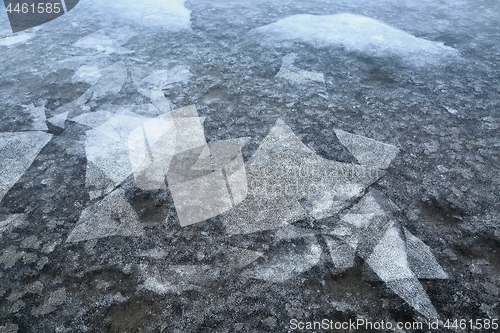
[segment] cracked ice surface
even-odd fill
[[[458,51],[441,43],[418,38],[401,30],[364,16],[345,13],[334,15],[322,15],[300,14],[287,17],[270,24],[254,29],[253,32],[261,35],[265,35],[268,40],[295,40],[311,44],[316,47],[332,46],[343,46],[352,51],[357,51],[376,56],[397,55],[410,62],[419,65],[429,65],[450,56],[458,56]]]

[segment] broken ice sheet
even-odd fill
[[[379,168],[338,162],[324,159],[305,146],[287,125],[279,119],[246,165],[246,170],[248,182],[248,197],[245,202],[237,206],[223,216],[223,222],[228,233],[232,234],[274,229],[288,223],[292,223],[304,218],[309,213],[312,217],[321,218],[331,216],[343,208],[348,200],[360,195],[362,191],[380,177],[383,173]],[[305,209],[299,204],[300,199],[305,199]]]
[[[146,289],[162,295],[169,293],[180,293],[187,290],[199,290],[208,284],[218,279],[220,275],[219,270],[207,265],[171,265],[165,268],[166,267],[149,266],[144,264],[139,266],[142,278],[145,280],[137,289]]]
[[[69,111],[67,111],[60,114],[58,114],[46,120],[54,126],[61,128],[64,128],[66,120],[69,114]]]
[[[415,309],[430,319],[438,317],[436,311],[417,278],[446,278],[446,274],[438,264],[427,245],[393,221],[393,212],[397,211],[396,205],[378,191],[372,189],[348,212],[342,216],[341,221],[333,231],[331,236],[336,236],[335,247],[343,242],[355,250],[357,255],[364,259],[365,261],[381,280],[385,282],[393,291]],[[333,261],[343,265],[342,257],[337,256],[343,252],[331,252]],[[347,250],[346,254],[350,256],[350,252]],[[348,263],[352,260],[346,258]],[[330,250],[334,247],[329,246]]]
[[[323,73],[316,72],[312,71],[308,71],[295,67],[293,64],[297,54],[291,53],[285,56],[282,61],[282,65],[279,71],[275,76],[286,79],[296,83],[303,83],[307,81],[313,81],[317,82],[324,83],[325,81]]]
[[[268,36],[268,42],[272,42],[284,40],[295,40],[313,45],[314,47],[337,46],[343,46],[349,51],[356,51],[371,55],[381,56],[396,55],[408,62],[417,65],[423,65],[436,64],[459,54],[456,50],[439,42],[434,42],[419,38],[399,29],[392,27],[373,19],[364,16],[345,13],[333,15],[322,15],[300,14],[287,17],[270,24],[254,29],[253,33]]]
[[[98,82],[102,75],[101,74],[97,66],[93,65],[83,65],[79,67],[79,68],[75,73],[71,79],[72,83],[83,82],[93,85]]]
[[[44,132],[34,131],[26,132],[8,132],[0,133],[0,201],[14,184],[18,181],[31,165],[41,150],[51,139],[52,135]]]
[[[246,277],[275,282],[283,282],[304,272],[310,269],[319,263],[322,251],[315,237],[304,237],[296,244],[286,243],[282,243],[273,251],[267,251],[265,255],[268,260],[260,259],[242,273]]]
[[[65,242],[78,242],[112,236],[134,236],[138,237],[143,235],[143,229],[136,213],[126,199],[123,189],[117,189],[101,200],[84,209],[75,227]]]
[[[33,38],[34,34],[28,33],[19,33],[17,34],[0,38],[0,46],[10,47],[16,45],[24,43],[28,41]]]
[[[13,214],[4,217],[0,216],[0,237],[4,232],[8,231],[7,232],[13,229],[14,228],[19,227],[25,224],[26,220],[25,219],[25,215],[23,214]]]
[[[31,128],[31,130],[47,131],[48,129],[46,122],[45,107],[45,102],[44,102],[39,106],[35,106],[32,104],[25,106],[29,113],[31,122],[32,123]]]

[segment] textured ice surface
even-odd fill
[[[395,146],[377,141],[375,140],[358,135],[353,134],[337,129],[335,132],[341,143],[347,148],[360,164],[368,166],[381,168],[383,169],[387,168],[393,159],[395,158],[399,151]]]
[[[0,236],[5,232],[7,232],[11,230],[16,227],[18,227],[24,224],[25,222],[25,218],[24,214],[12,214],[5,217],[0,217]]]
[[[64,128],[66,120],[69,114],[69,111],[67,111],[60,114],[54,116],[46,120],[50,123],[55,126],[60,128]]]
[[[82,65],[77,70],[72,78],[72,82],[74,83],[79,82],[84,82],[93,85],[98,82],[101,76],[102,76],[97,66],[93,65]]]
[[[125,27],[120,29],[115,30],[109,29],[102,29],[84,37],[79,40],[73,44],[73,46],[84,49],[92,49],[98,52],[102,52],[106,54],[111,54],[115,53],[120,54],[128,54],[134,52],[121,46],[125,43],[132,37],[137,33]]]
[[[356,253],[354,249],[349,245],[337,239],[329,237],[330,236],[325,236],[324,239],[327,245],[330,255],[332,261],[335,267],[344,270],[353,267]]]
[[[456,50],[440,43],[418,38],[404,31],[392,27],[373,19],[363,16],[345,13],[334,15],[322,15],[300,14],[287,17],[265,26],[254,29],[256,33],[264,35],[272,40],[295,40],[311,44],[316,47],[333,46],[342,46],[351,51],[357,51],[376,56],[397,55],[412,63],[426,65],[434,62],[445,57],[453,56],[459,54]]]
[[[0,46],[6,46],[8,47],[19,44],[24,43],[31,39],[34,35],[35,34],[25,33],[19,33],[14,35],[1,38],[0,39]]]
[[[190,28],[190,11],[184,5],[185,0],[170,0],[166,1],[158,0],[144,0],[139,2],[132,0],[119,0],[111,2],[100,0],[91,0],[90,3],[94,6],[100,6],[126,19],[132,20],[137,23],[145,26],[161,28],[175,32]]]
[[[146,289],[154,292],[160,294],[175,293],[179,293],[186,290],[201,290],[203,286],[208,284],[212,281],[216,280],[219,276],[219,271],[207,265],[172,265],[165,268],[160,268],[156,266],[141,265],[140,268],[144,282],[139,287],[139,289]]]
[[[275,282],[283,282],[293,277],[310,269],[319,263],[322,251],[317,241],[314,237],[305,237],[303,243],[297,246],[289,247],[289,244],[285,244],[278,249],[277,253],[267,253],[267,260],[245,270],[242,274],[247,277]]]
[[[31,129],[37,131],[47,131],[48,129],[46,122],[45,107],[43,102],[41,106],[35,106],[32,104],[25,106],[27,109],[30,115],[31,123],[32,121]]]
[[[296,57],[296,54],[292,53],[285,56],[282,61],[282,65],[279,71],[275,76],[282,78],[292,81],[296,83],[303,83],[307,81],[314,81],[324,83],[324,74],[312,71],[308,71],[295,67],[293,63]]]
[[[0,201],[8,191],[21,177],[31,165],[40,151],[51,139],[53,135],[43,132],[33,131],[27,132],[10,132],[0,133]]]
[[[76,242],[112,236],[143,236],[143,231],[136,213],[132,207],[127,201],[123,189],[117,189],[101,200],[84,209],[77,224],[67,239],[67,242]]]

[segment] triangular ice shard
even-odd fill
[[[69,113],[69,111],[62,113],[54,116],[48,119],[47,121],[53,125],[60,128],[64,128],[65,127],[65,123]]]
[[[22,176],[33,162],[40,151],[51,139],[52,135],[44,132],[34,131],[26,132],[8,132],[0,133],[0,201],[9,190]]]
[[[351,153],[358,161],[360,164],[377,168],[386,169],[399,152],[398,148],[392,145],[383,143],[369,138],[354,134],[353,134],[337,129],[335,132],[340,141]]]
[[[132,207],[125,198],[125,192],[121,189],[117,189],[101,200],[84,209],[77,224],[69,236],[66,242],[76,242],[112,236],[143,236],[143,230],[137,215]]]
[[[286,79],[295,83],[300,84],[309,81],[324,83],[325,79],[323,73],[305,70],[295,67],[293,63],[296,57],[296,54],[292,53],[287,55],[283,58],[282,65],[279,71],[276,75],[276,77]]]
[[[406,239],[406,245],[408,256],[409,264],[412,270],[419,279],[448,279],[448,275],[444,271],[435,258],[431,251],[430,247],[428,246],[418,238],[412,234],[405,228],[403,228]]]

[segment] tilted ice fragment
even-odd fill
[[[5,217],[0,217],[0,237],[4,232],[8,232],[14,228],[18,227],[22,225],[26,222],[25,219],[25,215],[23,214],[12,214]]]
[[[310,269],[319,263],[322,251],[315,237],[304,237],[302,243],[293,247],[288,243],[284,243],[277,249],[277,253],[270,252],[266,252],[267,260],[259,260],[255,262],[246,270],[242,274],[247,277],[274,282],[283,282],[300,274]]]
[[[101,74],[97,66],[91,65],[83,65],[79,67],[79,68],[75,73],[71,79],[72,83],[83,82],[93,85],[98,82],[102,75]]]
[[[398,153],[399,149],[392,145],[384,143],[362,136],[353,134],[337,129],[335,132],[340,141],[357,160],[360,164],[379,168],[383,169],[387,168]]]
[[[32,104],[26,106],[30,114],[30,119],[32,123],[31,130],[40,131],[47,131],[48,129],[46,122],[45,107],[43,102],[41,106],[36,107]]]
[[[136,213],[125,197],[125,192],[121,189],[117,189],[101,200],[84,209],[75,227],[65,242],[76,242],[112,236],[143,236],[143,229]]]
[[[242,268],[249,265],[249,264],[262,257],[263,253],[261,252],[249,250],[237,247],[229,246],[226,250],[224,254],[225,258],[225,267],[232,268]]]
[[[18,181],[31,165],[41,150],[51,139],[52,135],[44,132],[34,131],[26,132],[8,132],[0,133],[0,201],[14,184]]]
[[[368,264],[379,277],[385,282],[395,280],[410,278],[415,278],[415,277],[409,266],[406,251],[406,244],[400,236],[396,227],[391,227],[386,232],[383,238],[378,243],[371,255],[365,260]]]
[[[311,44],[316,47],[335,46],[345,47],[349,51],[356,51],[371,55],[383,56],[396,55],[409,62],[418,65],[428,65],[458,54],[456,50],[441,43],[418,38],[399,29],[392,27],[373,19],[358,15],[344,13],[333,15],[322,15],[300,14],[287,17],[270,24],[254,29],[253,32],[268,37],[270,41],[283,40],[295,40]]]
[[[282,65],[279,71],[275,76],[282,78],[292,81],[296,83],[303,83],[307,81],[314,81],[324,83],[325,79],[323,74],[318,72],[304,70],[296,67],[292,64],[297,54],[292,54],[287,55],[283,58]]]
[[[146,289],[152,291],[161,295],[169,293],[179,293],[186,290],[202,290],[204,286],[219,278],[220,274],[219,270],[213,268],[207,265],[172,265],[165,268],[156,266],[140,265],[141,276],[145,280],[139,287],[139,289]]]
[[[34,36],[34,34],[26,33],[22,32],[24,33],[19,33],[11,36],[7,36],[2,38],[0,38],[0,46],[5,46],[9,47],[17,44],[24,43],[29,40]]]
[[[46,120],[50,123],[55,126],[60,128],[64,128],[66,120],[69,114],[69,111],[66,111],[66,112],[56,115]]]
[[[430,247],[428,246],[418,238],[412,234],[405,228],[403,228],[406,239],[406,245],[409,263],[411,269],[419,279],[448,279],[448,275],[444,271],[435,258],[431,251]]]
[[[96,111],[89,113],[85,113],[71,119],[73,121],[93,128],[97,127],[101,125],[114,116],[110,113],[105,111]]]

